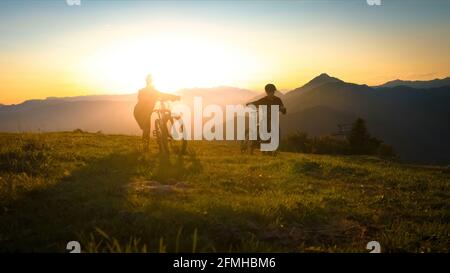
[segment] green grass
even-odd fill
[[[0,251],[65,252],[66,242],[74,240],[80,241],[83,251],[92,252],[354,252],[366,252],[367,241],[380,241],[383,252],[448,252],[450,247],[450,174],[446,168],[406,165],[372,157],[352,156],[327,156],[281,153],[276,156],[256,155],[240,155],[238,144],[214,142],[189,142],[189,154],[181,158],[173,157],[168,159],[160,157],[153,143],[149,154],[139,152],[139,137],[78,133],[50,133],[46,134],[0,134]]]

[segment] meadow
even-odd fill
[[[0,134],[0,252],[66,252],[67,241],[80,241],[83,252],[368,252],[365,245],[372,240],[379,241],[383,252],[448,252],[450,248],[450,170],[446,167],[410,165],[368,156],[331,156],[279,152],[276,156],[241,154],[237,143],[196,141],[189,142],[186,156],[159,156],[157,146],[153,142],[149,153],[140,152],[140,137],[77,132],[66,133]]]

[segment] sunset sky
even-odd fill
[[[450,0],[420,1],[384,0],[382,6],[368,6],[365,0],[305,1],[95,1],[81,0],[81,6],[68,6],[65,0],[45,1],[0,1],[0,104],[18,103],[27,99],[74,95],[131,93],[143,86],[146,73],[152,73],[157,87],[162,91],[172,92],[183,87],[208,87],[226,85],[261,91],[267,82],[272,82],[285,91],[301,86],[313,77],[324,72],[347,81],[375,85],[397,78],[425,80],[450,76]]]

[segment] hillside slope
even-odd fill
[[[83,251],[170,251],[243,251],[283,252],[324,251],[340,252],[345,251],[366,252],[367,241],[378,240],[384,252],[449,252],[448,238],[450,227],[450,174],[446,168],[403,165],[370,157],[348,156],[323,156],[281,153],[276,156],[254,155],[240,155],[235,143],[203,142],[189,142],[189,154],[181,158],[173,157],[166,159],[159,156],[153,142],[150,154],[141,154],[138,149],[140,141],[139,137],[76,133],[52,133],[48,134],[0,134],[0,251],[51,251],[64,252],[67,241],[80,240]]]

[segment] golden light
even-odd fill
[[[256,58],[238,49],[238,45],[234,47],[228,44],[221,43],[210,40],[180,35],[171,33],[170,37],[166,35],[145,39],[126,40],[121,43],[102,48],[91,54],[83,64],[80,70],[85,72],[90,80],[96,87],[117,93],[127,93],[134,92],[144,86],[146,74],[151,74],[156,88],[164,92],[174,92],[180,88],[199,87],[208,87],[222,85],[234,85],[249,77],[249,73],[256,73],[260,67]]]

